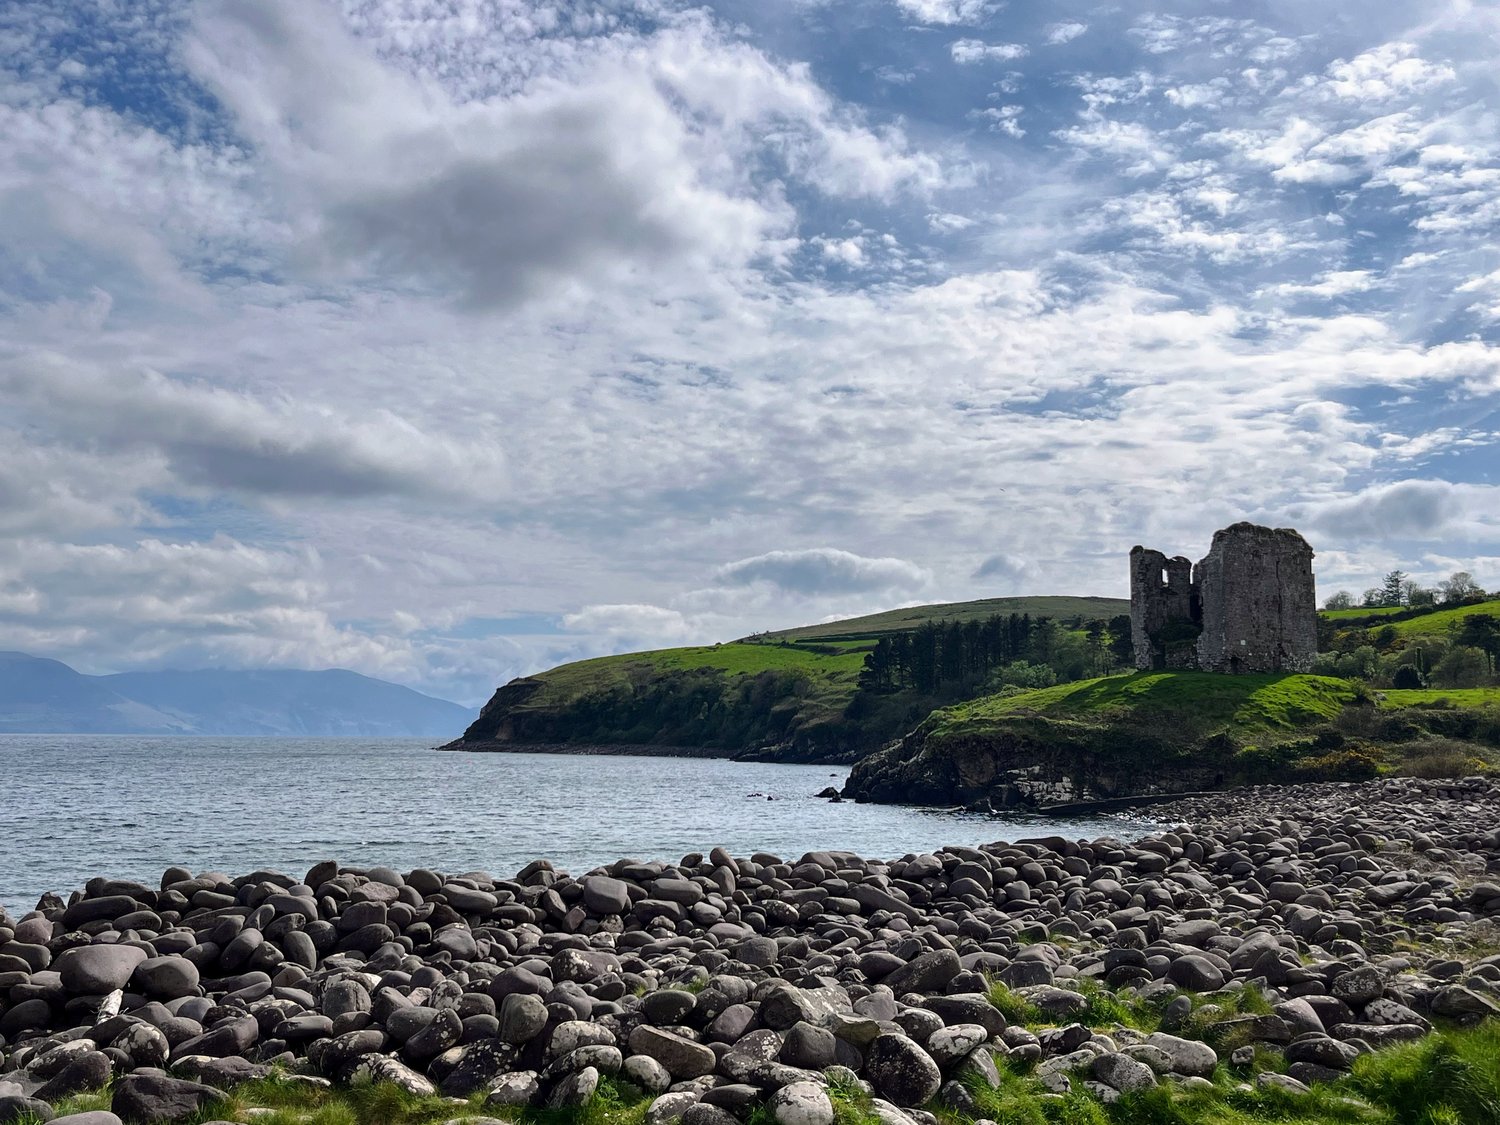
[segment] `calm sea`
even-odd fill
[[[47,890],[66,894],[94,876],[137,879],[154,886],[168,865],[239,875],[267,867],[300,877],[315,861],[512,875],[531,859],[543,857],[574,873],[623,857],[672,860],[722,844],[739,856],[762,850],[793,859],[810,850],[835,848],[887,859],[948,844],[969,844],[1055,833],[1074,838],[1113,835],[1131,839],[1149,825],[1111,816],[1057,822],[1035,817],[994,817],[927,809],[826,802],[812,796],[827,785],[841,786],[847,771],[840,767],[745,764],[709,759],[436,753],[424,741],[344,739],[166,738],[79,736],[0,736],[0,905],[26,910]]]

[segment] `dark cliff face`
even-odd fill
[[[848,762],[863,751],[857,727],[840,719],[820,724],[795,725],[800,682],[794,674],[770,672],[751,677],[732,678],[716,669],[677,669],[561,699],[546,693],[549,684],[542,678],[518,678],[500,687],[462,737],[442,749],[477,750],[523,747],[578,752],[617,752],[626,746],[634,753],[722,757],[783,762]]]
[[[457,743],[478,742],[504,742],[517,741],[517,717],[515,709],[533,698],[544,686],[541,680],[522,676],[500,686],[482,709],[477,719],[465,731]]]
[[[1195,791],[1225,784],[1232,747],[1206,743],[1189,755],[1169,735],[1133,725],[1101,725],[1020,715],[983,734],[943,735],[928,724],[854,765],[843,792],[844,797],[879,803],[954,805],[984,808],[1041,808],[1049,805],[1139,795]]]

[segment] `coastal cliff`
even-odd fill
[[[982,695],[1006,676],[1022,675],[1049,683],[1078,676],[1098,657],[1086,649],[1085,630],[1092,625],[1102,637],[1110,620],[1128,633],[1123,602],[1103,598],[1041,597],[1002,599],[912,607],[864,617],[753,636],[722,644],[622,654],[574,662],[502,684],[462,736],[442,750],[715,755],[737,759],[802,763],[850,763],[917,726],[934,708]]]
[[[1431,776],[1484,772],[1500,747],[1500,722],[1486,708],[1455,706],[1438,693],[1374,692],[1343,679],[1305,674],[1224,675],[1165,671],[1112,676],[1039,690],[996,695],[936,711],[910,733],[854,765],[841,795],[857,800],[993,808],[1031,808],[1190,792],[1274,781],[1357,781],[1392,772]]]

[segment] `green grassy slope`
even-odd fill
[[[1013,694],[985,697],[935,712],[928,722],[939,737],[964,736],[982,731],[1003,717],[1029,713],[1050,717],[1086,721],[1140,719],[1174,722],[1190,715],[1194,722],[1241,732],[1255,730],[1290,730],[1311,723],[1334,719],[1357,695],[1348,681],[1320,676],[1275,674],[1232,676],[1193,672],[1145,672],[1086,680]]]
[[[1419,636],[1444,634],[1461,626],[1465,618],[1476,615],[1500,616],[1500,598],[1472,605],[1440,610],[1431,614],[1393,623],[1398,635],[1407,639]]]
[[[709,669],[737,676],[754,675],[768,671],[797,671],[824,683],[852,683],[863,664],[864,646],[847,646],[836,651],[797,645],[732,642],[720,645],[645,651],[590,659],[562,665],[533,677],[543,684],[545,689],[526,703],[530,708],[553,706],[592,692],[628,685],[643,672]]]
[[[938,709],[905,737],[856,763],[844,793],[859,799],[992,806],[1017,801],[1042,805],[1078,800],[1247,784],[1364,779],[1387,771],[1437,777],[1470,774],[1500,767],[1500,690],[1377,692],[1350,680],[1310,674],[1223,675],[1170,671],[1123,674],[983,697]]]
[[[1127,599],[1086,596],[1037,596],[986,599],[964,602],[912,606],[859,617],[771,632],[756,637],[768,641],[787,640],[801,642],[870,638],[913,629],[928,621],[942,622],[984,619],[992,616],[1016,614],[1067,620],[1077,617],[1106,620],[1117,615],[1129,613],[1130,605]]]
[[[1384,622],[1380,619],[1411,612],[1403,607],[1358,608],[1334,611],[1322,611],[1321,616],[1334,624],[1336,630],[1342,632],[1353,629],[1365,629],[1373,632],[1389,626],[1402,638],[1407,640],[1424,636],[1442,636],[1460,627],[1465,618],[1475,615],[1500,616],[1500,598],[1449,608],[1437,608],[1403,620]]]
[[[1347,609],[1331,610],[1325,609],[1320,611],[1320,616],[1335,622],[1344,622],[1373,617],[1382,617],[1403,612],[1403,607],[1397,606],[1387,607],[1356,607]]]
[[[1445,688],[1410,689],[1384,689],[1375,694],[1381,709],[1450,705],[1456,708],[1500,708],[1500,686],[1461,689]]]

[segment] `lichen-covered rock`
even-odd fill
[[[942,1074],[936,1062],[918,1045],[907,1036],[885,1033],[876,1038],[867,1052],[866,1067],[870,1080],[880,1095],[900,1107],[918,1107],[924,1105],[936,1095],[942,1084]]]

